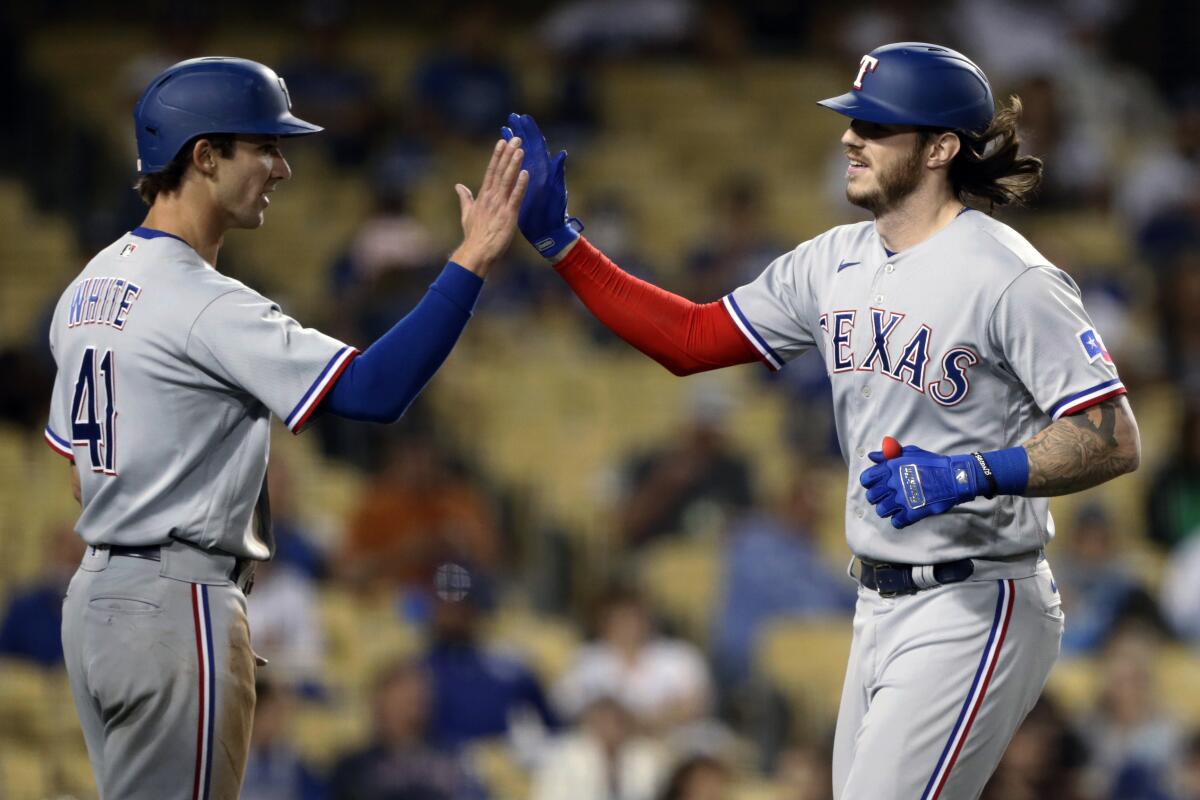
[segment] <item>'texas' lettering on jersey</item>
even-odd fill
[[[76,284],[69,307],[67,326],[71,328],[87,324],[99,324],[108,325],[120,331],[124,328],[131,308],[140,295],[141,287],[122,278],[106,277],[98,277],[81,280]]]
[[[871,331],[869,350],[859,359],[852,341],[858,314],[858,310],[840,310],[821,315],[818,323],[830,338],[831,373],[862,372],[879,372],[923,394],[927,394],[942,406],[952,406],[961,402],[969,391],[968,369],[981,361],[979,356],[971,347],[955,346],[941,354],[939,377],[926,383],[926,374],[933,350],[933,329],[922,323],[902,346],[891,341],[906,314],[873,307],[869,311]]]

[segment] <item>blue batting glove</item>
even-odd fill
[[[904,446],[899,457],[887,460],[880,451],[869,452],[868,457],[875,464],[860,474],[860,481],[865,488],[867,501],[874,504],[879,517],[890,518],[893,526],[898,530],[932,515],[944,513],[954,506],[971,500],[990,491],[987,477],[973,454],[947,456],[929,452],[915,446]]]
[[[564,149],[552,160],[549,155],[546,141],[531,115],[514,114],[508,116],[508,126],[502,127],[501,132],[506,141],[516,136],[521,138],[524,151],[523,169],[529,173],[529,182],[518,216],[518,226],[526,239],[546,258],[553,257],[578,238],[583,226],[578,219],[567,215],[567,192],[564,172],[567,153]]]

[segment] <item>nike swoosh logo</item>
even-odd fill
[[[839,272],[849,267],[857,265],[861,263],[860,261],[843,261],[837,266],[837,271]]]

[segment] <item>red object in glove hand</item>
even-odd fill
[[[885,459],[892,459],[897,458],[901,455],[902,449],[900,443],[894,438],[890,436],[884,436],[882,443],[882,453]]]

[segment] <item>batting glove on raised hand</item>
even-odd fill
[[[915,446],[905,446],[898,457],[886,459],[881,451],[872,451],[867,456],[875,464],[860,474],[860,481],[865,488],[867,501],[874,504],[879,517],[890,518],[894,528],[901,529],[929,516],[943,513],[957,505],[971,500],[982,494],[988,497],[994,496],[994,491],[974,454],[948,456],[929,452]]]
[[[567,153],[564,149],[552,160],[549,155],[546,141],[533,118],[529,114],[521,115],[509,114],[508,125],[500,129],[504,139],[511,140],[515,135],[521,138],[524,151],[523,169],[528,172],[529,182],[518,216],[518,226],[525,238],[545,257],[551,258],[577,239],[584,226],[579,220],[566,214],[567,194],[564,171]]]

